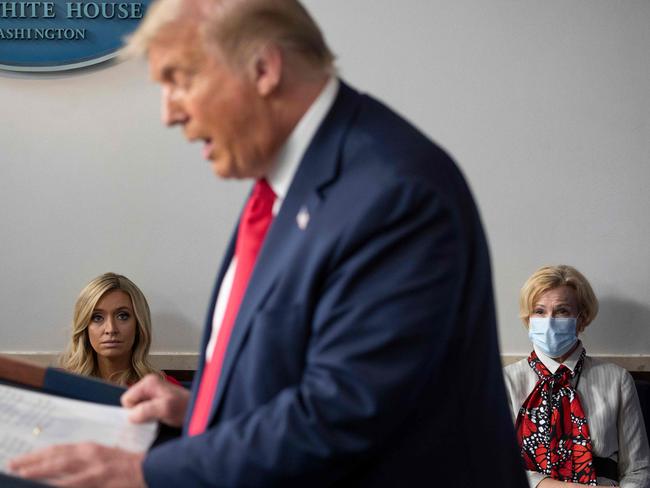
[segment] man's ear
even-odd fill
[[[257,50],[250,67],[250,75],[259,95],[264,98],[273,93],[278,87],[282,78],[284,66],[284,59],[282,51],[278,46],[269,43],[262,46]]]

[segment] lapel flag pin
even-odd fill
[[[300,210],[296,216],[296,221],[298,226],[301,230],[305,230],[307,228],[310,218],[309,212],[305,206],[303,206]]]

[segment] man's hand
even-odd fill
[[[79,443],[53,446],[12,459],[9,463],[9,468],[12,472],[20,477],[44,481],[55,486],[67,487],[102,488],[139,488],[146,487],[141,466],[145,454],[133,453],[116,448],[108,447],[93,443]]]
[[[190,395],[189,391],[181,387],[173,385],[156,375],[150,374],[128,389],[121,397],[121,402],[124,407],[130,408],[129,419],[136,424],[152,420],[157,420],[173,427],[182,427]]]

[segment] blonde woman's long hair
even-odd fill
[[[91,345],[87,331],[94,309],[101,298],[110,291],[120,290],[128,294],[132,302],[133,308],[137,323],[136,331],[129,369],[115,374],[108,380],[119,384],[126,385],[134,383],[149,373],[163,375],[149,363],[148,356],[151,343],[151,319],[149,306],[142,292],[134,283],[124,276],[108,272],[97,277],[87,284],[81,292],[75,304],[72,326],[72,336],[70,344],[60,360],[61,367],[74,373],[89,376],[100,377],[98,368],[97,355]]]

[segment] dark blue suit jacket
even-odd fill
[[[497,340],[488,250],[477,211],[461,173],[447,155],[416,129],[380,103],[342,84],[337,99],[305,154],[283,204],[268,233],[239,312],[227,352],[208,430],[199,436],[174,440],[152,450],[143,464],[149,486],[301,486],[413,486],[504,487],[525,486],[505,397]],[[216,283],[203,340],[203,350],[209,337],[215,296],[233,252],[232,241]],[[295,218],[302,208],[310,215],[308,226],[302,231]],[[200,379],[203,358],[196,375]]]

